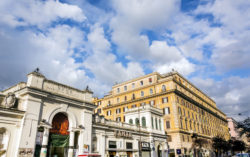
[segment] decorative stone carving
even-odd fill
[[[11,108],[14,107],[15,101],[16,103],[16,98],[14,93],[10,92],[11,93],[8,93],[4,99],[4,101],[2,105],[7,108]]]

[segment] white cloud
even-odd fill
[[[144,74],[143,70],[139,63],[133,62],[129,62],[126,67],[123,66],[121,62],[117,61],[117,59],[115,55],[109,52],[110,50],[110,44],[108,40],[105,37],[103,29],[99,26],[94,26],[91,31],[88,35],[88,39],[91,46],[90,46],[92,50],[92,54],[86,59],[84,63],[83,63],[86,68],[90,69],[93,74],[94,74],[96,79],[101,81],[102,82],[111,86],[112,85],[116,82],[118,82],[133,78],[137,76],[142,75]]]
[[[52,0],[45,1],[31,0],[21,0],[17,1],[11,0],[6,1],[6,0],[0,2],[0,22],[8,25],[14,27],[19,26],[36,25],[40,27],[46,26],[47,25],[54,21],[58,20],[60,18],[71,19],[80,22],[84,21],[86,18],[81,9],[77,6],[71,5],[64,3],[62,3],[57,0],[56,1]]]
[[[249,104],[250,100],[249,95],[250,89],[250,85],[247,84],[250,80],[249,76],[248,78],[232,77],[226,78],[220,81],[216,81],[212,79],[202,79],[197,77],[191,79],[192,82],[203,91],[214,99],[217,104],[218,107],[229,116],[232,116],[238,118],[245,118],[250,115],[250,106]],[[238,113],[242,113],[243,117],[237,117]]]

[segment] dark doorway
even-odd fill
[[[47,156],[50,157],[54,156],[61,157],[67,156],[67,150],[69,143],[69,131],[68,133],[69,126],[69,122],[67,116],[63,113],[59,113],[55,115],[52,121],[52,129],[50,129],[49,142],[48,147],[48,152]]]

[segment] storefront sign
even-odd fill
[[[132,133],[130,132],[118,130],[115,130],[114,133],[115,137],[121,137],[128,138],[132,138]]]
[[[145,150],[149,151],[150,149],[150,143],[148,142],[141,142],[141,146],[142,150],[144,150],[145,152]]]

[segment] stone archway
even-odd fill
[[[49,131],[49,137],[48,150],[48,154],[49,156],[53,156],[57,155],[57,157],[63,157],[67,155],[68,148],[69,144],[69,131],[68,133],[69,127],[69,122],[68,117],[65,113],[59,112],[53,117],[52,122],[52,127]]]

